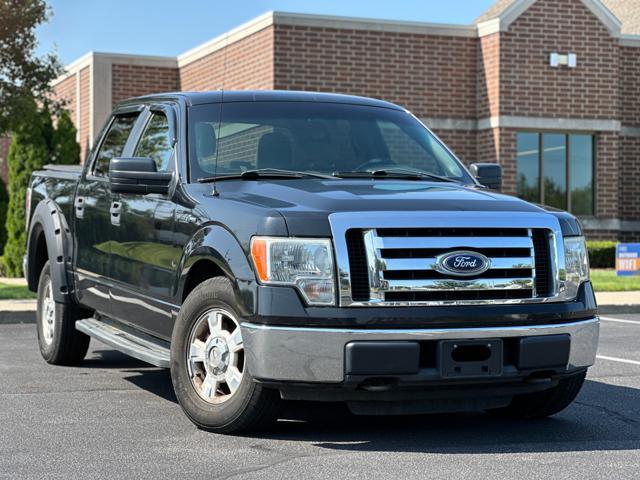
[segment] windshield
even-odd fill
[[[222,104],[197,105],[190,109],[190,165],[192,181],[214,176],[221,177],[241,174],[247,170],[270,169],[329,174],[356,172],[403,172],[412,171],[444,177],[466,183],[474,182],[460,164],[435,137],[407,112],[385,108],[332,103],[304,102],[231,102]]]

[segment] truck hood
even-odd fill
[[[338,180],[297,179],[291,180],[227,181],[218,183],[217,188],[222,198],[278,211],[285,219],[290,236],[330,236],[329,215],[338,212],[397,211],[440,211],[463,212],[477,211],[490,212],[545,212],[542,208],[513,197],[478,188],[439,182],[392,180],[346,179]]]

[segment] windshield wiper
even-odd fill
[[[198,179],[198,183],[208,183],[217,181],[237,179],[246,180],[254,180],[263,178],[286,179],[295,179],[307,177],[326,179],[335,179],[335,176],[311,172],[303,172],[290,170],[270,168],[269,168],[247,170],[237,174],[222,175],[207,177]]]
[[[452,183],[459,183],[459,181],[454,179],[429,173],[417,171],[411,169],[395,168],[390,168],[388,169],[384,169],[372,171],[335,172],[334,175],[339,178],[358,178],[362,177],[369,178],[377,178],[408,179],[422,180],[426,179]]]

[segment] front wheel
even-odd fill
[[[234,308],[234,296],[230,281],[222,276],[204,281],[192,291],[183,304],[174,329],[171,344],[171,376],[176,396],[184,412],[195,425],[202,429],[222,433],[229,433],[256,429],[267,424],[276,418],[280,398],[277,391],[269,389],[253,381],[247,364],[239,318]]]
[[[489,410],[488,413],[499,416],[511,418],[527,419],[542,418],[554,415],[568,407],[575,399],[584,384],[586,372],[581,373],[560,379],[558,385],[547,390],[514,396],[510,404],[503,408]]]

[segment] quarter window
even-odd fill
[[[517,134],[517,195],[526,200],[570,211],[574,214],[588,216],[594,213],[593,177],[594,167],[594,139],[593,135],[577,134],[521,132]]]
[[[154,112],[147,124],[134,153],[134,157],[139,157],[152,158],[156,164],[157,171],[166,171],[171,170],[171,162],[173,151],[172,140],[167,117],[162,113]]]
[[[121,156],[123,152],[129,136],[138,117],[138,113],[133,114],[121,115],[115,117],[101,145],[96,157],[93,170],[93,174],[97,176],[106,176],[108,172],[110,160]]]

